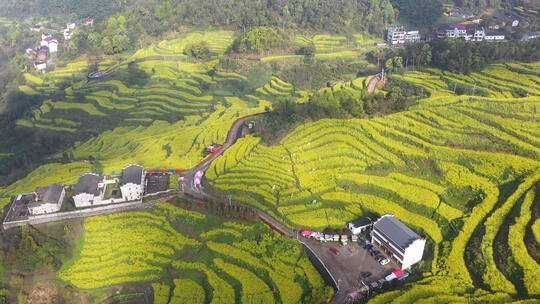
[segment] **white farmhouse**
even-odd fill
[[[79,178],[74,194],[73,199],[77,208],[91,206],[101,204],[102,196],[103,196],[102,189],[99,188],[98,185],[102,179],[99,175],[92,173],[85,173]]]
[[[65,195],[65,190],[63,185],[59,184],[53,184],[46,187],[37,187],[35,193],[35,200],[28,204],[28,209],[31,215],[36,215],[48,213],[56,212],[60,211],[62,203],[64,199]]]
[[[488,41],[502,41],[505,39],[505,35],[502,33],[490,32],[485,34],[485,40]]]
[[[417,42],[421,39],[419,31],[415,30],[407,31],[404,27],[401,26],[397,27],[389,27],[387,30],[387,43],[393,46],[396,45],[400,45]]]
[[[347,226],[354,235],[357,235],[371,228],[373,224],[372,220],[368,217],[363,217],[365,218],[358,219],[354,221],[349,222]]]
[[[143,166],[136,164],[130,164],[123,169],[122,186],[120,187],[122,195],[122,198],[126,201],[137,200],[141,199],[143,193],[144,177]]]
[[[46,62],[42,61],[38,61],[40,62],[36,62],[35,61],[34,66],[37,70],[42,71],[46,69],[47,67],[47,66]]]
[[[372,243],[379,247],[398,265],[403,269],[408,269],[414,264],[422,260],[423,253],[426,240],[422,238],[404,224],[392,214],[385,214],[374,223],[372,233],[371,231]]]
[[[58,46],[58,40],[54,38],[49,40],[48,45],[50,53],[54,53],[57,52]]]

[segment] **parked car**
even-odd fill
[[[362,278],[367,278],[371,276],[373,274],[370,272],[362,272],[361,274]]]
[[[330,249],[334,254],[339,255],[340,253],[340,252],[337,248],[331,247],[330,248]]]
[[[360,242],[359,245],[360,246],[365,248],[365,247],[368,243],[368,242],[364,240]]]
[[[387,258],[385,258],[380,261],[378,262],[382,265],[385,265],[389,263],[391,261]]]
[[[379,256],[375,256],[375,260],[378,262],[380,262],[385,258],[383,256],[377,255]]]

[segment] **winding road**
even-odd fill
[[[288,237],[295,238],[305,246],[312,254],[312,258],[316,259],[315,263],[319,262],[327,273],[322,275],[327,277],[327,281],[337,289],[336,296],[332,299],[331,303],[345,303],[349,302],[347,294],[358,289],[360,282],[355,278],[356,274],[351,269],[350,265],[336,259],[334,255],[329,249],[329,245],[313,240],[309,240],[298,235],[298,233],[290,229],[264,211],[254,208],[257,212],[259,219],[275,230]],[[224,199],[220,200],[208,193],[200,186],[198,187],[194,185],[194,181],[196,172],[201,171],[205,172],[210,166],[213,160],[220,156],[242,136],[242,129],[247,121],[260,113],[240,118],[234,122],[230,129],[222,149],[217,154],[212,154],[193,168],[182,172],[183,180],[182,188],[185,194],[201,200],[210,199],[226,202]],[[242,203],[234,202],[238,204]]]

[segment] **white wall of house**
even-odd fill
[[[356,225],[355,227],[353,223],[348,223],[348,227],[352,234],[357,235],[361,233],[369,228],[369,225],[357,227]]]
[[[52,42],[51,42],[48,44],[49,50],[52,54],[53,53],[57,52],[58,43]]]
[[[424,239],[417,239],[405,249],[405,252],[402,263],[402,269],[408,269],[414,264],[422,260],[423,254],[424,249],[426,240]]]
[[[63,189],[61,195],[59,199],[59,201],[54,204],[43,204],[33,207],[29,208],[29,210],[30,214],[35,215],[43,214],[47,213],[51,213],[60,211],[65,195],[65,189]]]
[[[101,197],[99,196],[94,196],[93,194],[87,193],[80,193],[74,196],[73,197],[74,201],[77,208],[90,206],[97,205],[101,204]]]
[[[122,195],[122,198],[127,201],[136,200],[140,199],[142,195],[142,185],[138,184],[130,183],[123,185],[120,187]]]
[[[57,212],[60,210],[59,206],[56,204],[41,204],[41,205],[34,207],[29,208],[30,214],[35,215],[50,213]]]
[[[398,261],[401,265],[401,269],[409,269],[413,265],[418,262],[422,260],[424,248],[426,240],[424,239],[419,239],[415,240],[406,248],[402,249],[395,246],[390,242],[386,243],[387,239],[376,231],[377,230],[372,230],[372,237],[371,242],[376,245],[379,246],[383,245],[388,248],[400,254],[403,258],[393,254],[389,257]],[[375,239],[374,235],[384,243],[380,244],[378,240]]]

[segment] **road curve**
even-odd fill
[[[328,248],[315,241],[299,238],[297,232],[290,229],[264,211],[254,208],[257,212],[259,218],[273,229],[288,237],[298,239],[322,264],[332,279],[334,287],[337,289],[336,296],[332,299],[331,303],[344,303],[348,302],[347,293],[355,288],[356,283],[351,277],[352,275],[338,263],[336,263],[332,255],[328,254]],[[222,149],[217,153],[209,156],[193,168],[182,172],[184,179],[182,183],[184,194],[201,200],[210,199],[221,201],[225,201],[224,199],[220,200],[210,194],[205,192],[203,188],[194,186],[194,177],[196,172],[201,171],[205,172],[214,160],[221,155],[240,138],[241,129],[245,122],[249,119],[261,114],[253,114],[238,119],[232,124]],[[254,206],[245,205],[252,208]],[[238,205],[243,203],[236,202]]]

